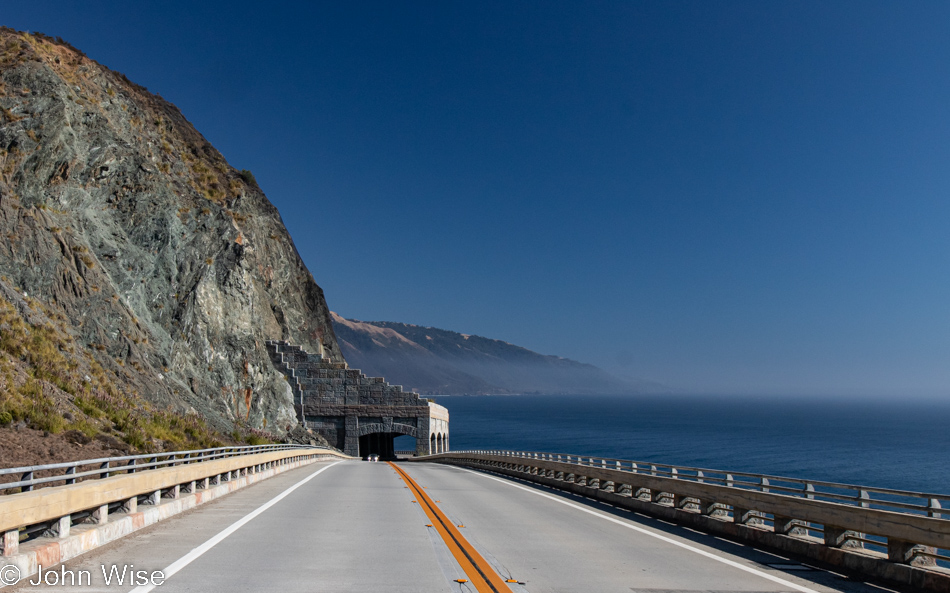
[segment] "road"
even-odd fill
[[[404,479],[386,463],[344,462],[312,464],[265,481],[171,519],[54,568],[56,577],[85,577],[81,586],[19,584],[4,591],[135,592],[178,593],[453,592],[477,590],[450,550]],[[399,463],[400,467],[420,486],[471,547],[503,578],[521,582],[507,585],[513,592],[642,592],[646,593],[830,591],[880,593],[883,589],[786,558],[568,494],[465,469],[433,464]],[[102,570],[163,571],[169,575],[160,586],[136,586],[103,580]]]

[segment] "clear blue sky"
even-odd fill
[[[694,392],[950,396],[950,2],[448,2],[243,3],[5,2],[1,24],[63,37],[94,58],[174,102],[233,165],[251,170],[280,212],[333,310],[352,318],[409,322],[498,338]]]

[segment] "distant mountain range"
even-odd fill
[[[503,341],[434,328],[401,323],[351,320],[330,312],[339,347],[351,368],[358,368],[369,375],[383,376],[390,382],[429,395],[494,394],[629,394],[656,390],[659,386],[645,382],[633,383],[622,380],[595,366],[556,356],[543,355]]]

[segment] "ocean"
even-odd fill
[[[452,449],[500,449],[589,455],[715,469],[756,473],[941,494],[950,493],[950,402],[914,400],[866,401],[838,399],[705,396],[458,396],[433,398],[450,412],[450,445]]]

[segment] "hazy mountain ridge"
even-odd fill
[[[300,258],[276,208],[268,201],[249,172],[234,170],[173,105],[96,62],[60,40],[0,28],[0,234],[0,275],[6,284],[42,303],[81,349],[106,370],[120,390],[177,412],[197,412],[225,431],[238,421],[280,433],[297,425],[288,384],[270,362],[264,340],[281,338],[341,361],[323,293]]]
[[[344,356],[350,365],[371,374],[383,374],[389,381],[424,394],[510,394],[525,393],[606,394],[639,392],[638,386],[619,379],[595,366],[556,356],[545,355],[499,340],[434,328],[401,323],[349,320],[331,312],[337,338]]]

